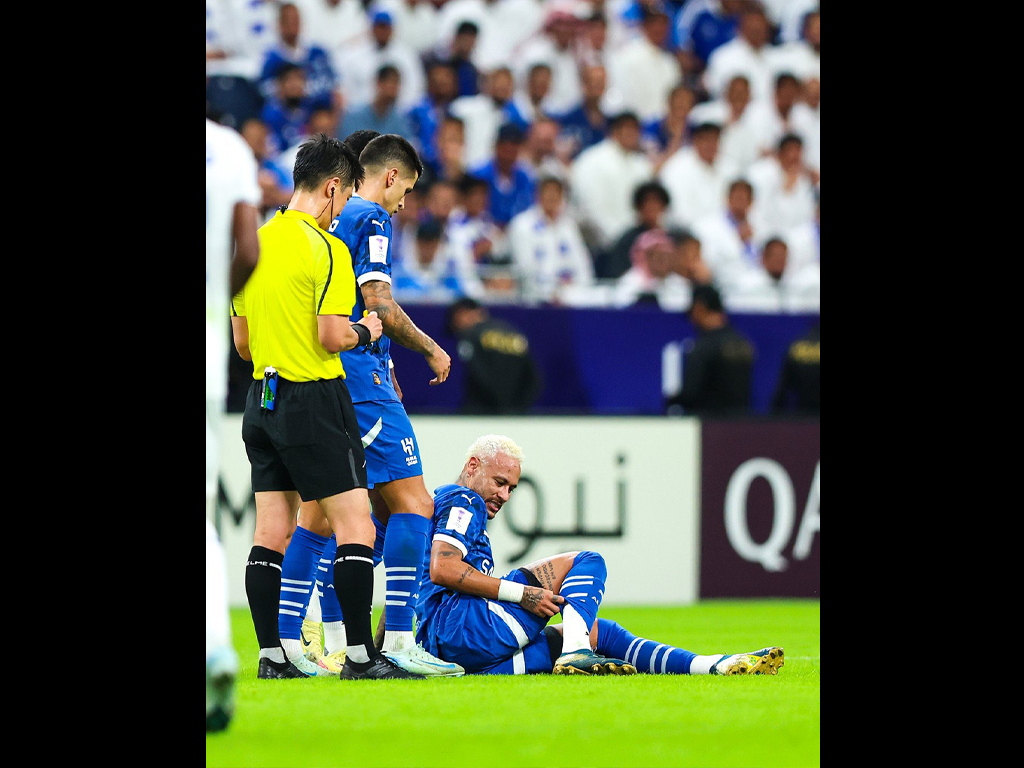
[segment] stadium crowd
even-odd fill
[[[687,311],[696,286],[714,284],[730,312],[820,312],[820,13],[818,0],[350,0],[207,0],[207,115],[241,132],[259,164],[262,223],[292,197],[292,166],[300,142],[318,132],[343,139],[360,128],[403,135],[417,148],[426,170],[395,219],[394,298],[414,303],[445,303],[466,296],[483,302],[624,308],[646,299],[670,311]]]

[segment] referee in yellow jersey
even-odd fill
[[[336,534],[338,546],[334,569],[336,591],[346,622],[349,658],[364,659],[365,677],[418,677],[396,667],[374,649],[370,625],[373,579],[372,559],[375,530],[370,517],[364,452],[339,353],[378,340],[383,325],[373,312],[354,325],[349,319],[355,303],[355,281],[346,244],[324,230],[346,204],[364,173],[355,153],[339,140],[319,134],[301,145],[294,164],[294,193],[288,205],[258,230],[261,259],[247,285],[231,302],[233,340],[241,357],[254,363],[253,382],[247,395],[242,434],[250,464],[257,514],[254,544],[248,559],[245,580],[247,596],[260,649],[259,679],[307,677],[286,658],[279,639],[278,622],[283,554],[294,527],[300,500],[317,500]]]

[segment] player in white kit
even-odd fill
[[[258,261],[257,208],[260,199],[255,156],[238,132],[207,119],[206,124],[206,535],[206,632],[207,732],[225,729],[232,718],[234,702],[234,682],[239,663],[231,641],[225,556],[211,519],[216,498],[219,463],[218,444],[219,426],[227,394],[229,298],[242,288]]]

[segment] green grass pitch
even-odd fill
[[[206,766],[319,768],[329,766],[473,766],[606,766],[799,767],[820,765],[820,602],[816,600],[716,600],[685,607],[602,607],[600,616],[615,620],[635,634],[699,653],[743,652],[774,644],[784,646],[787,661],[778,676],[724,677],[656,675],[618,677],[480,676],[422,681],[342,681],[332,678],[260,682],[255,678],[258,648],[248,610],[232,610],[233,638],[241,660],[236,715],[226,732],[206,736]]]

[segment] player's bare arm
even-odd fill
[[[443,383],[449,375],[451,364],[450,356],[432,339],[417,327],[392,296],[391,287],[387,282],[372,279],[361,286],[361,292],[367,311],[376,311],[383,325],[384,332],[389,338],[407,348],[424,355],[435,376],[430,382],[431,386]]]
[[[452,545],[442,541],[436,541],[432,544],[429,576],[432,582],[447,589],[462,593],[490,599],[497,599],[501,583],[500,579],[487,576],[464,561],[462,552]],[[565,599],[548,589],[526,586],[523,597],[519,604],[530,612],[542,617],[550,617],[559,612],[559,606]]]
[[[251,362],[252,359],[249,347],[249,334],[247,318],[243,316],[231,316],[231,322],[233,342],[239,355],[243,360]]]
[[[234,257],[231,264],[230,281],[230,289],[232,297],[244,287],[255,268],[259,258],[259,243],[257,234],[258,224],[258,212],[253,205],[243,202],[239,202],[234,205],[232,223],[232,231],[236,248]]]

